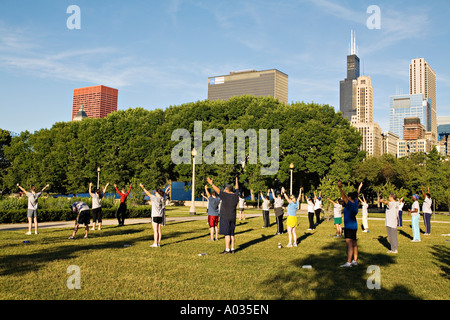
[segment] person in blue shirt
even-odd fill
[[[351,267],[357,265],[358,253],[357,239],[356,236],[358,225],[356,218],[358,211],[358,200],[359,194],[363,184],[362,181],[359,187],[357,192],[351,192],[346,195],[342,188],[342,183],[339,181],[337,185],[341,194],[341,197],[345,204],[344,209],[344,234],[346,242],[347,252],[347,262],[340,267]]]
[[[287,229],[289,238],[289,242],[287,247],[293,247],[291,246],[297,247],[297,237],[296,233],[297,217],[297,210],[299,207],[303,188],[300,189],[298,198],[297,199],[292,195],[288,196],[285,192],[284,186],[281,191],[285,198],[288,202],[287,211]]]

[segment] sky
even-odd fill
[[[19,133],[26,130],[32,132],[71,120],[73,89],[100,84],[119,89],[118,110],[140,107],[151,110],[207,99],[208,77],[228,74],[232,71],[251,69],[262,70],[277,69],[289,75],[289,101],[327,104],[339,111],[339,82],[346,77],[346,57],[349,53],[351,29],[355,31],[361,65],[361,75],[371,76],[374,92],[374,121],[378,122],[384,131],[389,130],[389,96],[409,92],[409,64],[413,58],[425,58],[437,74],[437,116],[450,116],[450,64],[448,59],[450,50],[450,2],[446,0],[417,1],[313,0],[129,0],[88,1],[74,0],[0,0],[0,128]],[[366,10],[373,4],[380,8],[380,29],[369,29],[366,23],[373,13]],[[80,29],[69,29],[66,21],[72,22],[73,11],[66,12],[71,4],[80,7]]]

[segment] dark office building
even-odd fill
[[[340,110],[345,118],[351,121],[351,116],[355,114],[356,110],[356,81],[360,74],[360,60],[357,55],[357,51],[355,39],[353,31],[352,30],[351,41],[350,55],[347,56],[347,79],[340,81]]]

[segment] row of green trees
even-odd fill
[[[213,177],[216,184],[233,183],[234,176],[238,174],[245,191],[256,193],[270,188],[289,187],[290,177],[290,163],[294,164],[293,173],[294,194],[302,186],[308,195],[315,191],[322,191],[323,196],[338,198],[336,184],[339,180],[347,183],[349,190],[364,180],[363,192],[372,199],[391,191],[406,196],[419,191],[422,185],[430,187],[439,204],[448,204],[449,162],[443,162],[435,151],[429,155],[418,155],[408,159],[397,159],[391,156],[365,159],[365,153],[358,150],[363,137],[331,106],[300,102],[286,105],[270,97],[241,96],[224,101],[200,101],[164,109],[148,110],[137,108],[114,112],[102,119],[87,119],[77,122],[58,122],[49,129],[44,129],[31,133],[27,131],[12,139],[6,130],[0,130],[0,189],[15,191],[17,182],[25,187],[50,185],[49,191],[62,194],[86,192],[90,181],[95,184],[97,177],[97,168],[101,167],[101,183],[117,184],[120,188],[132,184],[140,192],[139,183],[143,183],[147,189],[160,188],[172,181],[192,181],[192,164],[175,164],[171,156],[172,150],[180,141],[171,141],[172,133],[179,128],[190,131],[194,147],[194,121],[202,121],[203,132],[209,129],[217,129],[226,137],[226,129],[258,130],[265,129],[269,131],[267,145],[270,149],[270,129],[279,129],[279,170],[275,175],[265,176],[260,174],[261,164],[225,164],[225,146],[223,146],[224,164],[201,164],[196,166],[196,178],[195,191],[198,196],[203,190],[207,176]],[[203,150],[212,142],[203,140]]]

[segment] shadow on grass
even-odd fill
[[[81,236],[79,231],[75,240],[63,240],[59,243],[54,243],[55,245],[51,247],[47,246],[39,250],[34,251],[30,253],[25,253],[5,255],[0,258],[0,276],[6,276],[21,273],[34,272],[38,272],[40,268],[45,267],[47,263],[58,260],[58,261],[72,259],[76,258],[82,255],[84,251],[101,250],[115,248],[124,248],[124,245],[132,245],[142,241],[148,241],[148,235],[140,237],[130,238],[114,241],[109,241],[102,243],[92,242],[93,238],[83,239],[84,231]],[[142,232],[142,230],[129,229],[126,233],[131,234]],[[97,239],[101,238],[100,235]]]
[[[438,261],[433,263],[440,268],[442,272],[442,277],[450,281],[450,250],[447,246],[441,245],[435,245],[430,249],[432,249],[431,253],[436,260]]]
[[[363,264],[349,268],[339,267],[346,261],[345,245],[341,242],[336,242],[322,247],[318,254],[311,254],[304,258],[292,260],[275,275],[261,282],[261,290],[268,292],[274,300],[295,300],[299,299],[322,300],[387,300],[395,299],[416,300],[421,298],[413,295],[406,286],[398,285],[388,291],[383,286],[383,267],[395,263],[394,257],[384,254],[370,254],[359,251],[360,258],[363,259]],[[372,265],[378,266],[381,271],[381,289],[369,289],[367,285],[369,276],[366,269]],[[311,265],[313,269],[304,269],[303,265]]]

